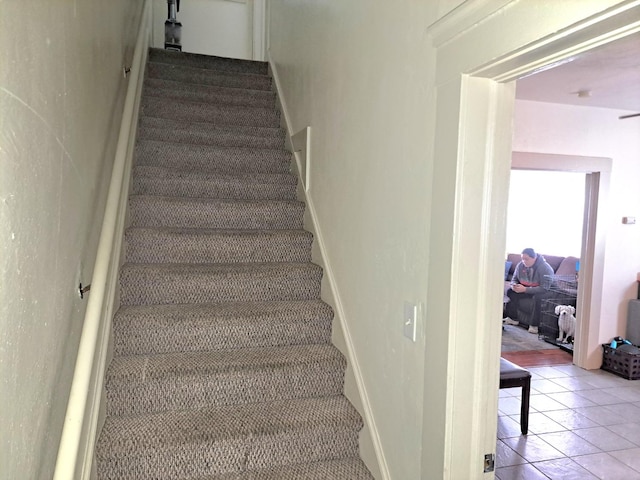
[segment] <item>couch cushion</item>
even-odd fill
[[[548,255],[544,254],[543,257],[557,274],[557,270],[561,264],[565,257],[559,256]]]
[[[571,276],[575,275],[576,271],[576,263],[580,260],[576,257],[570,256],[565,258],[559,266],[556,271],[556,275],[565,276]]]

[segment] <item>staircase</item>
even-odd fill
[[[149,56],[140,115],[129,209],[130,225],[125,235],[126,258],[120,274],[120,305],[113,322],[114,357],[105,376],[106,419],[95,449],[98,479],[192,479],[205,480],[373,479],[359,457],[358,434],[363,425],[361,417],[343,395],[345,359],[330,342],[332,309],[320,300],[321,269],[311,262],[311,234],[303,230],[304,204],[296,200],[297,178],[290,173],[291,154],[284,149],[284,137],[266,64],[151,49]]]

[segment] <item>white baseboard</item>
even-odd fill
[[[92,287],[88,298],[76,363],[53,480],[86,479],[92,478],[94,451],[100,423],[103,384],[111,338],[111,322],[117,299],[117,282],[132,164],[139,107],[151,29],[150,1],[145,0],[136,44],[130,71],[121,124],[107,200],[91,283]]]
[[[372,410],[367,394],[345,313],[333,271],[327,255],[321,228],[316,212],[309,184],[311,176],[305,159],[299,158],[300,153],[294,147],[295,141],[291,138],[297,134],[292,127],[289,117],[286,102],[278,75],[277,68],[271,57],[270,51],[267,51],[267,58],[273,79],[277,102],[281,115],[281,122],[286,131],[286,147],[293,152],[295,160],[292,165],[298,175],[302,186],[298,188],[298,194],[306,203],[309,222],[304,225],[313,233],[320,258],[314,259],[323,269],[324,275],[329,286],[329,291],[323,291],[323,299],[333,306],[336,317],[340,330],[333,335],[341,334],[341,342],[346,350],[345,354],[359,398],[350,400],[355,403],[364,419],[365,427],[360,438],[361,456],[376,478],[384,480],[390,480],[390,475]],[[372,459],[365,454],[371,445],[377,465],[371,465]],[[350,382],[350,375],[346,376],[345,382]],[[345,390],[352,390],[349,385],[345,385]],[[305,164],[305,168],[300,167]]]

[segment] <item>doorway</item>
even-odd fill
[[[533,321],[534,312],[517,319],[503,322],[501,356],[523,367],[572,363],[575,330],[571,328],[560,333],[559,317],[560,308],[565,311],[565,318],[575,326],[579,261],[581,254],[585,197],[585,174],[580,172],[539,170],[535,168],[529,169],[516,168],[511,170],[507,213],[506,256],[509,268],[505,282],[505,292],[510,289],[511,276],[519,262],[519,253],[525,248],[532,248],[553,270],[554,275],[540,280],[542,284],[548,285],[548,290],[542,300],[539,316],[533,324],[538,327],[537,333],[527,332],[528,321]],[[509,298],[505,296],[505,308],[509,307]],[[509,315],[513,317],[515,311],[511,308]]]
[[[545,153],[513,152],[511,165],[512,169],[533,170],[542,170],[552,172],[572,172],[583,174],[585,179],[584,190],[584,204],[580,253],[580,280],[577,284],[577,300],[576,305],[577,321],[573,355],[575,364],[584,368],[599,368],[601,360],[597,357],[598,349],[594,354],[592,346],[598,345],[598,335],[600,307],[599,300],[602,294],[604,248],[606,239],[603,231],[604,227],[598,224],[598,214],[604,210],[608,197],[611,166],[612,161],[608,158],[549,154]]]
[[[499,291],[506,227],[506,189],[510,169],[515,80],[583,52],[640,30],[640,4],[636,2],[613,3],[609,10],[575,11],[562,13],[569,21],[554,29],[551,23],[531,24],[531,31],[517,33],[491,46],[482,59],[468,54],[478,44],[485,44],[487,32],[507,28],[509,21],[529,12],[525,3],[513,3],[502,15],[490,15],[485,10],[479,20],[471,9],[433,28],[438,61],[438,73],[435,159],[434,174],[450,182],[434,185],[434,198],[437,205],[432,226],[455,239],[450,251],[436,244],[429,256],[435,258],[444,254],[451,260],[448,265],[433,264],[429,270],[429,278],[446,278],[451,286],[451,298],[444,313],[448,319],[450,340],[473,335],[474,342],[450,342],[447,354],[447,415],[445,420],[447,436],[445,464],[453,478],[481,478],[474,472],[468,470],[468,459],[478,459],[495,449],[497,402],[497,363],[501,327],[495,320],[499,313],[493,299]],[[576,350],[576,362],[587,368],[598,368],[599,346],[583,343],[590,339],[598,339],[601,327],[595,322],[585,322]],[[594,218],[603,217],[604,204],[596,197],[607,192],[609,172],[594,168],[586,181],[599,187],[590,191],[588,206]],[[581,311],[590,318],[600,318],[601,283],[580,284]],[[593,244],[583,245],[582,254],[585,259],[604,256],[605,232],[602,225],[586,222],[584,229],[593,232]],[[581,267],[581,274],[602,279],[602,265],[592,261]],[[465,297],[457,293],[470,282],[480,287],[475,291],[465,290]],[[477,325],[469,325],[463,318],[477,318]],[[469,392],[482,401],[469,402]]]
[[[186,52],[240,59],[265,61],[265,42],[266,0],[231,1],[219,0],[191,0],[187,2],[183,2],[177,16],[182,25],[182,50]],[[153,0],[152,47],[164,48],[164,23],[167,17],[167,0]]]

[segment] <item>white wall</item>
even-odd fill
[[[416,344],[403,336],[403,301],[425,304],[430,201],[431,137],[434,105],[431,89],[434,59],[424,29],[435,17],[433,3],[405,0],[398,2],[362,0],[347,2],[337,1],[323,2],[270,2],[270,57],[282,83],[294,133],[308,125],[312,126],[310,177],[310,197],[321,225],[328,260],[334,273],[368,394],[393,479],[420,478],[424,338],[425,334],[424,317]]]
[[[49,479],[52,475],[68,397],[85,306],[77,292],[79,282],[90,283],[98,235],[119,125],[126,83],[121,68],[131,60],[142,2],[129,0],[69,2],[38,0],[29,2],[3,2],[0,20],[0,151],[0,453],[0,477],[8,479]]]
[[[640,216],[640,190],[637,185],[640,174],[640,163],[637,158],[640,147],[640,123],[639,119],[619,120],[618,116],[626,112],[607,109],[557,105],[527,101],[517,101],[513,148],[517,151],[604,157],[612,158],[611,182],[608,203],[608,216],[597,220],[606,226],[606,244],[599,342],[604,342],[617,335],[625,335],[627,304],[629,299],[636,298],[637,290],[636,274],[640,271],[640,225],[622,225],[622,216]]]

